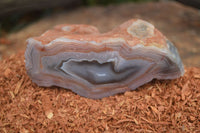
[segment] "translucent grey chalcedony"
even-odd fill
[[[33,82],[40,86],[59,86],[68,89],[70,89],[74,92],[82,96],[95,99],[101,98],[130,90],[133,90],[155,78],[158,79],[172,79],[177,78],[184,74],[184,68],[176,48],[174,46],[171,42],[156,29],[155,29],[153,25],[145,21],[132,19],[126,22],[109,32],[101,34],[96,27],[85,25],[62,25],[56,26],[53,30],[49,30],[39,37],[32,38],[28,39],[28,43],[25,55],[26,67],[28,75],[30,76]]]

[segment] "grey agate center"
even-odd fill
[[[93,84],[99,84],[114,83],[120,81],[125,80],[132,75],[136,75],[136,73],[138,73],[142,67],[141,65],[146,63],[144,61],[140,63],[139,64],[134,61],[126,61],[123,63],[128,65],[124,65],[126,66],[118,69],[118,71],[115,67],[115,62],[111,62],[99,63],[96,61],[95,60],[91,61],[86,61],[82,60],[84,61],[63,61],[63,62],[60,68],[61,69],[67,74],[71,73],[71,76],[77,76],[88,81],[89,82]]]

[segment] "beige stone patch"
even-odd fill
[[[127,32],[133,36],[134,37],[136,37],[142,39],[148,38],[153,36],[154,34],[154,26],[151,24],[142,20],[138,20],[134,22],[133,22],[131,26],[128,27]]]

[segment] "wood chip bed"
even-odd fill
[[[0,132],[18,132],[22,133],[33,132],[114,132],[174,132],[200,132],[200,68],[191,67],[186,69],[186,72],[184,76],[175,80],[155,80],[141,87],[134,91],[124,93],[97,100],[88,99],[80,96],[66,89],[54,87],[45,88],[39,87],[30,81],[30,78],[26,75],[23,51],[17,54],[0,61]]]

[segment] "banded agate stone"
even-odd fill
[[[96,27],[88,25],[70,25],[66,24],[57,26],[53,29],[46,32],[39,37],[29,38],[27,41],[28,45],[25,54],[26,69],[28,74],[37,85],[46,87],[53,86],[57,86],[72,90],[74,92],[84,97],[96,99],[124,92],[128,90],[133,90],[155,78],[158,79],[174,79],[179,77],[184,74],[184,68],[176,48],[174,46],[168,39],[164,36],[151,24],[145,21],[137,19],[132,19],[122,24],[109,32],[101,34]]]

